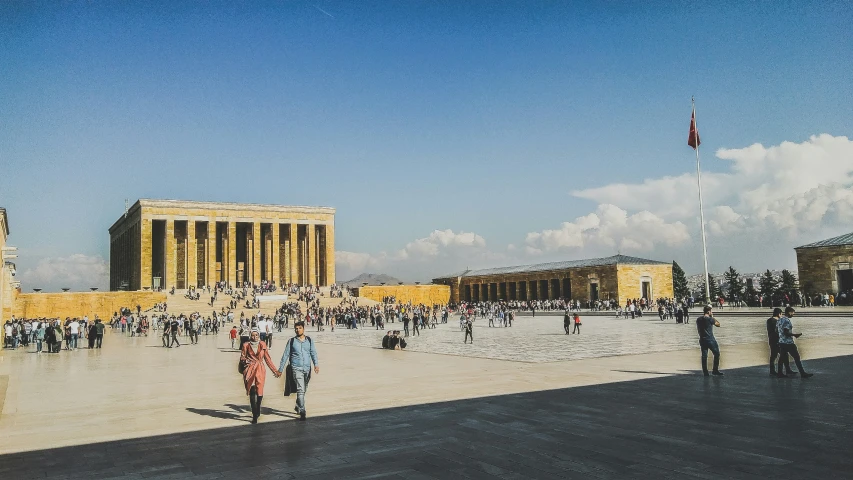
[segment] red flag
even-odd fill
[[[694,109],[691,116],[690,130],[687,144],[695,150],[701,143],[695,121],[695,109]]]

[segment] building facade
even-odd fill
[[[110,229],[110,290],[142,290],[199,287],[225,281],[228,285],[259,284],[266,280],[281,285],[289,283],[324,286],[335,283],[334,235],[334,208],[314,207],[140,199],[119,218]]]
[[[564,299],[585,302],[600,300],[616,300],[623,305],[628,299],[641,298],[653,299],[673,296],[672,264],[668,263],[621,255],[611,257],[477,270],[468,270],[456,274],[434,279],[433,283],[450,286],[451,302],[470,301],[529,300]]]
[[[853,290],[853,233],[843,235],[794,248],[797,258],[799,282],[802,292],[806,294],[829,293],[839,294],[838,293]]]
[[[14,283],[14,277],[15,267],[14,263],[8,260],[6,252],[7,240],[10,231],[9,228],[8,217],[5,208],[0,208],[0,324],[10,319],[16,291]]]

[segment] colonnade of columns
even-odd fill
[[[128,282],[130,289],[160,288],[165,289],[199,287],[223,281],[232,286],[247,284],[259,285],[266,281],[279,286],[290,283],[326,286],[334,282],[334,227],[332,223],[286,223],[281,221],[199,220],[183,220],[172,217],[160,218],[148,218],[142,217],[139,222],[114,239],[111,252],[111,278],[133,277],[132,273],[125,275],[122,269],[136,270],[138,280]],[[123,240],[125,236],[138,239],[139,248],[135,251]],[[138,259],[135,265],[126,266],[124,261],[112,261],[124,257]],[[111,285],[111,289],[118,289],[119,285]]]
[[[488,280],[463,282],[460,287],[460,299],[467,301],[531,300],[543,300],[564,298],[572,300],[572,281],[567,277],[562,278],[545,278],[526,280],[492,282]],[[586,292],[581,296],[586,297]]]

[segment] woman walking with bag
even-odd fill
[[[276,369],[270,357],[267,345],[259,339],[259,330],[255,328],[251,331],[250,340],[243,345],[238,369],[243,375],[245,387],[250,400],[253,418],[251,423],[256,424],[261,410],[266,373],[265,363],[273,372],[276,378],[281,377],[281,372]]]

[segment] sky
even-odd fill
[[[10,244],[18,247],[17,271],[24,290],[108,286],[109,226],[122,214],[126,199],[157,198],[336,207],[337,278],[344,281],[362,272],[391,274],[410,282],[466,269],[625,254],[680,263],[689,274],[702,272],[702,255],[694,151],[687,145],[692,95],[696,100],[710,268],[718,272],[731,265],[742,271],[796,267],[795,246],[853,231],[853,4],[847,2],[717,2],[703,7],[681,2],[276,1],[269,2],[2,2],[0,9],[0,204],[9,214]]]

